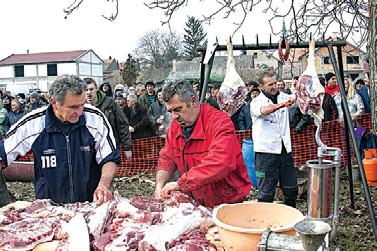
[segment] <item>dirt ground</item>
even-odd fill
[[[334,247],[338,247],[342,250],[377,250],[377,242],[374,240],[370,217],[361,182],[356,181],[354,184],[355,210],[351,209],[347,175],[344,173],[341,179],[340,202],[340,223],[338,227],[337,236],[330,246]],[[123,196],[128,198],[137,195],[153,196],[154,187],[154,175],[148,174],[141,174],[131,177],[122,177],[116,178],[113,184],[113,188]],[[31,182],[8,182],[8,188],[14,196],[16,200],[34,201],[34,190]],[[305,215],[306,209],[305,189],[301,188],[302,193],[298,203],[298,207]],[[375,209],[377,208],[377,204],[375,199],[377,199],[377,187],[369,187],[371,196]],[[248,200],[255,199],[255,190],[251,190]]]

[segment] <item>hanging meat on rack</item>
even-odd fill
[[[325,91],[319,80],[316,70],[315,65],[315,59],[314,55],[315,51],[315,42],[312,38],[309,43],[309,51],[308,62],[307,66],[305,70],[301,75],[298,82],[294,87],[296,91],[296,100],[302,113],[307,114],[316,113],[319,117],[323,118],[322,102]]]
[[[227,48],[228,56],[226,67],[226,74],[223,82],[217,95],[217,102],[221,110],[227,113],[231,117],[245,102],[246,94],[247,94],[246,90],[246,86],[242,79],[236,71],[235,62],[233,55],[233,45],[230,39],[227,44]]]

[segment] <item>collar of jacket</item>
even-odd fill
[[[97,90],[96,97],[97,95],[96,99],[96,103],[95,106],[98,107],[99,107],[104,100],[105,100],[106,96],[106,94],[104,92]]]
[[[57,133],[55,132],[61,133],[62,131],[56,123],[58,118],[55,115],[53,111],[52,105],[50,104],[47,109],[46,112],[46,116],[45,121],[46,125],[45,127],[47,132],[50,133]],[[76,128],[83,126],[85,126],[85,122],[86,123],[84,115],[81,115],[78,122],[73,125],[73,129]]]
[[[203,140],[207,138],[206,137],[204,127],[204,115],[205,111],[207,111],[210,106],[206,104],[200,104],[200,112],[197,121],[195,122],[195,126],[193,131],[189,139],[199,139]],[[179,132],[176,137],[180,137],[184,138],[183,132],[183,128],[179,126],[179,124],[175,121],[174,121],[179,127]]]

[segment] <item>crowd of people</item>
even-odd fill
[[[51,198],[56,202],[63,203],[89,200],[101,204],[111,198],[110,186],[120,159],[120,148],[125,152],[121,154],[130,160],[132,140],[157,135],[165,138],[166,145],[161,151],[156,174],[156,197],[166,196],[171,191],[180,190],[189,194],[199,203],[211,207],[224,203],[233,203],[243,201],[249,192],[251,185],[234,130],[253,130],[258,189],[258,201],[272,202],[277,183],[282,187],[285,204],[295,207],[297,194],[297,175],[293,166],[290,127],[298,133],[313,122],[310,116],[302,114],[297,106],[287,107],[281,104],[292,97],[299,78],[294,76],[290,86],[270,72],[266,72],[256,81],[250,80],[247,84],[247,97],[243,106],[231,117],[220,111],[217,99],[221,83],[211,83],[204,104],[199,102],[200,85],[184,81],[167,83],[160,90],[151,79],[142,84],[127,86],[118,83],[114,88],[108,83],[99,84],[92,78],[81,79],[71,75],[62,75],[52,85],[48,94],[37,90],[29,95],[20,93],[12,97],[8,92],[1,93],[0,120],[2,140],[0,146],[0,163],[5,167],[21,155],[32,149],[35,157],[35,186],[37,198]],[[369,84],[367,79],[358,78],[353,81],[345,76],[345,89],[352,118],[356,122],[359,115],[370,111]],[[334,73],[329,72],[320,80],[325,90],[322,105],[325,121],[337,119],[342,120],[340,89]],[[0,205],[7,201],[5,181],[1,174],[0,185]],[[77,169],[73,166],[84,166]]]

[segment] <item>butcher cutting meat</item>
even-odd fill
[[[172,115],[173,120],[167,133],[165,146],[161,151],[157,168],[155,196],[159,198],[164,197],[174,190],[179,190],[190,195],[198,203],[210,207],[225,203],[234,203],[243,201],[249,192],[251,185],[243,159],[240,145],[236,137],[234,127],[232,122],[227,114],[204,104],[199,103],[193,88],[189,82],[166,83],[163,89],[163,96],[167,109]],[[177,181],[168,182],[178,168],[180,175]]]
[[[4,139],[0,144],[0,155],[2,165],[6,166],[12,163],[18,156],[23,156],[31,149],[34,155],[34,186],[37,199],[50,199],[57,203],[65,203],[94,201],[99,205],[111,199],[112,194],[109,189],[116,171],[117,164],[120,160],[119,150],[117,148],[109,122],[101,112],[93,106],[85,104],[85,92],[86,86],[81,79],[73,75],[64,75],[57,78],[51,86],[49,92],[51,99],[49,106],[37,109],[26,115],[10,128]]]

